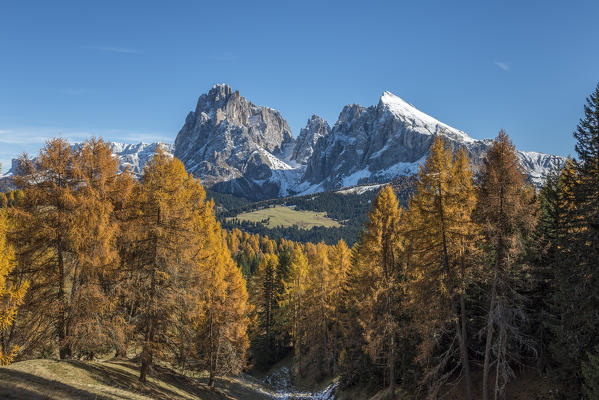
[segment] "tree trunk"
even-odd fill
[[[147,379],[147,374],[151,365],[152,360],[151,351],[148,347],[148,344],[145,344],[142,353],[142,357],[141,364],[139,381],[143,383],[146,383]]]
[[[462,331],[461,349],[462,357],[464,365],[464,373],[465,377],[466,393],[467,399],[472,399],[472,382],[470,370],[468,351],[468,347],[467,326],[466,321],[467,315],[464,295],[460,294],[459,296],[461,312],[461,333]]]
[[[483,400],[489,400],[488,391],[488,379],[490,363],[490,353],[492,341],[493,333],[493,325],[492,314],[495,307],[497,286],[497,270],[499,261],[499,257],[497,257],[495,263],[495,270],[493,279],[491,297],[489,310],[487,324],[487,332],[485,350],[483,370]]]
[[[296,294],[296,300],[294,310],[295,315],[294,319],[295,331],[295,340],[297,348],[295,349],[297,357],[296,361],[298,364],[296,369],[299,380],[302,376],[302,356],[301,341],[299,321],[299,310],[301,310],[301,296]],[[298,278],[297,284],[298,292],[300,287],[301,281],[299,277]]]
[[[148,327],[146,332],[144,346],[142,352],[140,374],[139,382],[145,383],[147,380],[147,375],[151,367],[153,359],[152,351],[151,346],[151,342],[153,341],[154,331],[152,322],[150,322],[150,326]]]
[[[457,311],[457,307],[456,302],[454,297],[452,300],[452,314],[457,317],[455,320],[455,327],[460,349],[460,357],[464,374],[466,390],[466,400],[472,400],[471,387],[472,385],[470,373],[469,362],[468,350],[467,350],[465,338],[462,333],[463,333],[459,318],[463,318],[463,314]],[[460,304],[463,297],[460,294]]]
[[[214,386],[215,364],[216,363],[215,359],[216,357],[215,352],[216,352],[214,344],[214,328],[212,311],[210,312],[209,323],[210,328],[209,331],[210,348],[209,367],[209,380],[208,384],[212,389]]]
[[[467,338],[462,334],[465,329],[465,304],[463,305],[462,312],[458,313],[456,309],[454,289],[451,282],[449,288],[449,293],[451,301],[452,315],[458,318],[455,321],[456,331],[459,341],[461,359],[465,377],[466,390],[467,400],[472,400],[471,387],[472,385],[470,373],[468,351],[465,340]],[[448,280],[451,276],[451,271],[447,243],[445,224],[444,211],[441,198],[438,205],[441,218],[443,253],[443,260]],[[461,307],[464,300],[462,294],[459,294]],[[439,193],[442,193],[440,186],[438,187]],[[460,315],[461,314],[462,323],[460,327]],[[462,278],[463,276],[463,262],[462,264]]]
[[[127,357],[127,355],[126,346],[121,346],[119,345],[116,350],[115,357],[115,358],[120,359],[126,359]]]
[[[321,358],[321,362],[320,369],[324,372],[328,363],[328,359],[329,355],[328,351],[327,334],[327,326],[326,313],[324,301],[324,289],[322,279],[321,280],[321,291],[320,295],[321,299],[320,298],[321,307],[322,339],[323,353],[322,353],[324,357]]]
[[[389,373],[389,398],[392,400],[394,399],[395,391],[395,345],[394,336],[392,333],[390,343],[390,351],[388,363]]]
[[[472,382],[469,362],[468,347],[467,318],[467,313],[465,301],[465,284],[466,286],[465,264],[464,253],[461,259],[461,281],[462,291],[459,295],[461,322],[461,333],[463,345],[461,349],[464,366],[464,370],[467,400],[472,398]]]
[[[210,388],[214,388],[215,381],[214,376],[214,372],[212,366],[211,367],[209,373],[209,380],[208,385]]]
[[[499,392],[499,384],[500,364],[500,358],[501,356],[499,355],[496,365],[496,371],[494,393],[494,399],[497,400],[498,400]],[[500,342],[502,341],[500,338]]]
[[[57,249],[59,277],[58,300],[61,308],[57,324],[59,348],[59,359],[65,359],[70,358],[72,354],[71,347],[66,343],[67,337],[67,309],[65,289],[65,284],[66,276],[65,278],[64,259],[62,245],[62,240],[59,238]]]

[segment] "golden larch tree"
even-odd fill
[[[282,312],[284,323],[288,328],[291,339],[294,352],[294,361],[295,373],[298,377],[302,376],[303,371],[302,366],[303,360],[302,355],[305,350],[303,346],[305,334],[304,330],[306,326],[304,305],[306,296],[308,267],[308,261],[302,249],[298,246],[292,251],[290,267],[287,276],[283,281],[283,291],[279,303]]]
[[[130,244],[132,251],[137,256],[131,258],[129,267],[135,271],[129,290],[129,295],[135,308],[135,323],[142,352],[141,356],[140,381],[145,382],[149,371],[155,359],[171,360],[173,350],[169,345],[181,322],[189,320],[188,314],[194,310],[185,300],[188,289],[192,282],[188,279],[189,271],[193,269],[200,240],[200,234],[195,228],[196,220],[205,207],[205,192],[199,183],[185,171],[183,164],[166,153],[161,148],[145,166],[142,183],[133,194],[137,204],[136,218],[132,223],[137,236]]]
[[[403,312],[402,282],[405,274],[403,268],[400,222],[402,217],[402,212],[399,208],[397,199],[390,185],[386,185],[381,190],[374,201],[363,233],[361,238],[359,260],[363,270],[367,270],[372,284],[368,288],[362,301],[356,304],[359,310],[359,321],[362,327],[366,345],[366,350],[374,363],[385,366],[387,373],[389,397],[393,398],[395,392],[396,378],[396,352],[400,338],[406,330],[407,322],[402,316]]]
[[[14,252],[7,240],[8,222],[7,211],[4,209],[0,209],[0,334],[3,338],[13,323],[19,307],[22,303],[28,287],[27,281],[17,286],[10,282],[9,275],[15,266]],[[9,348],[4,348],[0,349],[0,365],[7,365],[13,360],[19,349],[16,345]]]
[[[309,350],[306,362],[317,366],[321,374],[327,374],[331,360],[329,333],[331,318],[330,308],[332,291],[333,277],[328,256],[328,247],[322,242],[315,245],[309,243],[305,246],[308,263],[308,272],[306,278],[306,294],[303,306],[309,325],[305,327],[307,347]]]
[[[250,311],[246,283],[239,269],[232,259],[220,226],[215,220],[212,210],[212,204],[208,203],[204,213],[199,215],[197,226],[198,231],[201,235],[201,240],[194,266],[195,282],[190,291],[195,298],[195,309],[193,318],[194,340],[194,356],[209,373],[209,386],[214,386],[216,376],[226,373],[238,374],[244,365],[248,341],[247,331]]]
[[[127,173],[120,173],[118,163],[112,152],[110,145],[101,139],[92,138],[79,145],[74,154],[73,174],[78,183],[76,192],[77,206],[72,216],[73,223],[70,235],[75,262],[72,268],[69,333],[67,341],[72,349],[82,356],[92,358],[95,354],[121,347],[125,336],[123,315],[116,312],[117,289],[119,278],[119,258],[117,241],[119,237],[119,222],[115,216],[115,207],[129,194],[133,178]]]
[[[69,143],[60,138],[48,141],[35,160],[31,160],[24,154],[19,160],[20,174],[14,177],[15,185],[25,192],[24,199],[16,210],[18,222],[15,227],[15,241],[18,242],[17,257],[19,261],[19,271],[22,267],[27,278],[32,284],[24,308],[31,311],[30,318],[23,322],[23,331],[38,331],[32,326],[41,326],[40,331],[52,330],[58,341],[60,359],[72,357],[71,328],[71,317],[73,310],[71,306],[71,281],[77,258],[73,240],[76,236],[75,215],[78,207],[77,190],[79,186],[75,167],[76,159]]]
[[[455,353],[455,347],[449,346],[435,361],[431,358],[437,346],[440,335],[449,334],[457,339],[459,357],[466,385],[466,399],[472,398],[467,336],[467,323],[468,319],[465,302],[465,291],[468,285],[468,257],[472,250],[477,229],[471,218],[476,200],[471,169],[467,155],[462,148],[455,153],[439,135],[434,140],[428,157],[419,170],[415,193],[409,201],[409,219],[407,235],[411,253],[409,267],[409,296],[418,329],[423,339],[420,349],[420,359],[426,366],[425,380],[430,383],[430,390],[433,397],[444,381],[457,367],[448,367]],[[449,343],[457,342],[450,339]]]
[[[332,371],[330,371],[333,376],[337,373],[337,368],[339,360],[339,356],[342,350],[343,337],[343,316],[342,312],[343,306],[343,295],[351,262],[350,251],[345,241],[341,238],[336,245],[329,247],[329,262],[331,270],[330,301],[328,305],[331,322],[331,349]]]

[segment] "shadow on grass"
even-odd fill
[[[85,372],[86,378],[97,384],[99,388],[89,388],[82,389],[71,384],[77,385],[78,381],[64,383],[57,380],[45,378],[30,373],[8,368],[0,368],[0,399],[31,399],[35,400],[48,399],[92,399],[97,400],[120,399],[124,400],[136,395],[146,396],[150,398],[162,400],[180,398],[192,398],[200,400],[222,400],[230,398],[219,391],[210,390],[207,386],[195,379],[188,378],[166,368],[154,367],[149,375],[150,380],[144,385],[138,381],[137,366],[134,362],[123,361],[100,363],[86,362],[74,360],[56,362],[71,367],[64,370],[65,377],[70,376],[72,381],[73,372],[72,368]],[[123,390],[121,393],[108,392],[100,393],[108,387]]]
[[[91,363],[74,360],[68,361],[68,363],[74,367],[85,370],[90,376],[94,380],[104,385],[134,392],[157,399],[170,399],[184,396],[188,396],[198,398],[202,400],[221,400],[224,398],[216,393],[211,391],[204,385],[200,385],[195,381],[172,371],[158,366],[154,366],[148,377],[158,380],[174,387],[179,393],[172,390],[153,381],[149,381],[143,385],[139,382],[137,372],[138,366],[133,363],[125,361],[106,363]],[[122,370],[111,363],[127,368],[127,370]]]
[[[67,385],[57,381],[50,380],[31,374],[19,371],[8,369],[0,369],[0,379],[5,382],[10,382],[10,387],[2,385],[0,388],[0,398],[5,399],[28,399],[37,400],[55,398],[67,398],[90,399],[105,400],[114,399],[114,397],[107,397],[93,393]],[[16,387],[17,385],[29,387],[30,389]]]

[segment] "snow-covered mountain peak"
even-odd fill
[[[421,111],[409,103],[398,96],[386,90],[381,97],[379,103],[379,109],[386,110],[398,118],[412,125],[412,128],[420,133],[432,135],[441,134],[462,142],[469,143],[474,142],[474,139],[464,132],[452,127]]]
[[[420,118],[418,119],[428,120],[432,123],[440,123],[440,122],[424,113],[419,110],[411,104],[389,91],[384,91],[380,99],[380,104],[381,104],[388,109],[393,113],[398,116],[412,116]]]

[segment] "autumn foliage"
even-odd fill
[[[23,193],[23,201],[10,209],[12,225],[8,235],[16,251],[3,250],[1,267],[7,284],[1,286],[9,298],[3,330],[10,328],[10,332],[2,336],[2,349],[18,349],[6,355],[22,357],[57,355],[61,358],[93,358],[113,351],[116,356],[125,357],[140,350],[140,381],[145,382],[154,362],[168,362],[190,369],[208,369],[212,380],[218,374],[240,371],[245,361],[249,308],[244,278],[231,257],[221,230],[200,183],[186,172],[181,162],[159,151],[146,167],[141,182],[136,181],[127,171],[121,172],[108,144],[99,139],[91,139],[74,148],[61,138],[49,141],[33,161],[25,155],[20,159],[21,174],[14,180]],[[6,217],[2,217],[1,244],[5,245]]]

